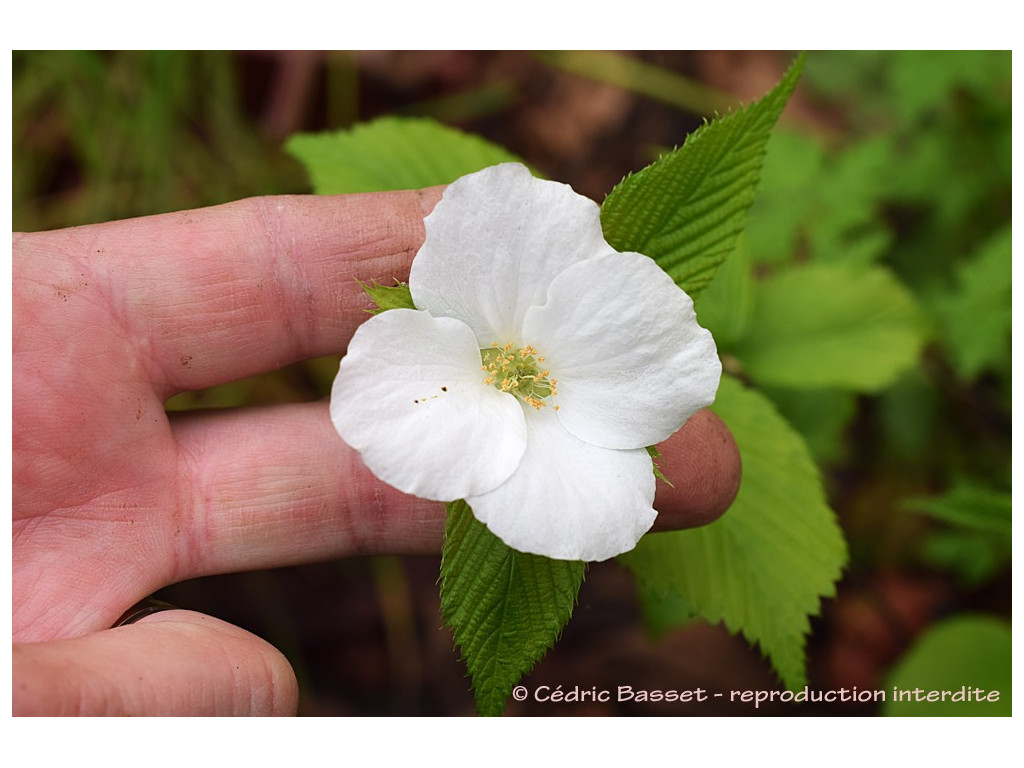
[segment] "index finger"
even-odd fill
[[[356,281],[405,279],[424,236],[423,219],[440,197],[442,188],[337,196],[282,196],[254,198],[219,206],[32,235],[52,239],[44,246],[65,256],[69,268],[106,282],[112,308],[133,338],[146,340],[144,365],[155,389],[163,395],[228,382],[311,357],[342,352],[370,304]]]

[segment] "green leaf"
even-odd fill
[[[773,132],[767,144],[758,195],[749,212],[745,234],[754,261],[786,262],[792,259],[803,227],[816,220],[812,217],[821,212],[818,192],[825,156],[823,147],[812,138],[779,128]]]
[[[887,682],[887,696],[881,713],[888,716],[1010,716],[1012,684],[1011,666],[1012,648],[1011,630],[1008,623],[995,617],[976,615],[966,615],[950,619],[929,629],[892,671]],[[993,691],[998,692],[998,701],[978,701],[977,689],[983,689],[986,695]],[[915,701],[933,692],[939,692],[933,701]],[[972,695],[972,700],[965,700],[968,689]],[[945,702],[941,700],[943,691],[948,692]]]
[[[968,483],[960,483],[942,497],[912,499],[906,503],[909,508],[922,511],[939,520],[971,530],[988,532],[1003,535],[1008,541],[1011,535],[1012,496],[1008,493],[1002,493]]]
[[[800,388],[831,388],[873,392],[882,389],[915,364],[924,339],[924,324],[914,298],[887,269],[876,266],[865,268],[851,265],[821,264],[785,270],[759,284],[749,332],[732,351],[740,360],[746,372],[760,384]]]
[[[522,162],[512,153],[477,136],[461,132],[428,119],[386,117],[342,131],[331,133],[293,135],[286,143],[286,149],[307,168],[316,194],[332,194],[411,189],[447,184],[464,175],[503,162]]]
[[[810,627],[808,617],[819,613],[821,597],[831,596],[846,559],[846,542],[826,501],[819,475],[802,439],[785,423],[765,397],[724,376],[713,409],[730,428],[739,446],[744,470],[740,491],[732,507],[717,521],[703,528],[645,536],[634,550],[619,557],[634,572],[644,605],[664,598],[677,613],[677,622],[693,614],[713,623],[722,621],[731,632],[741,632],[752,643],[757,643],[768,656],[782,681],[792,689],[806,684],[804,642]],[[667,620],[663,610],[654,616],[654,622],[663,626]]]
[[[742,228],[746,212],[753,200],[766,145],[772,129],[794,89],[803,65],[803,55],[799,56],[777,87],[761,100],[744,109],[708,123],[689,136],[682,147],[662,157],[649,166],[625,179],[611,191],[601,208],[601,222],[606,239],[616,250],[641,252],[653,258],[685,290],[694,297],[712,279],[720,263],[729,255]]]
[[[739,240],[732,256],[723,263],[708,286],[700,294],[695,302],[695,310],[699,323],[712,333],[720,352],[729,352],[733,344],[742,339],[748,329],[753,307],[755,287],[748,257],[747,239],[746,234]]]
[[[571,615],[585,571],[585,562],[555,560],[519,552],[508,547],[473,516],[471,509],[463,500],[449,504],[441,566],[441,609],[446,625],[451,628],[472,680],[478,711],[481,715],[500,715],[513,688],[555,642]]]
[[[930,565],[954,572],[969,585],[976,586],[998,573],[1010,560],[1012,552],[1012,495],[962,481],[941,497],[912,499],[906,502],[906,507],[948,524],[949,528],[932,532],[924,542],[922,548],[923,559]]]
[[[640,588],[637,593],[644,620],[645,627],[652,637],[658,638],[670,631],[688,623],[699,614],[686,599],[683,595],[677,592],[647,590]]]
[[[961,89],[983,93],[1001,85],[1008,86],[1010,80],[1011,56],[1010,51],[990,51],[907,50],[893,52],[889,79],[892,86],[892,107],[898,116],[901,125],[909,127],[932,112],[951,107],[956,92]]]
[[[846,429],[856,412],[856,394],[842,390],[764,388],[763,393],[768,396],[784,418],[803,436],[812,455],[819,463],[835,462],[843,458],[844,448],[843,436]]]
[[[403,308],[416,309],[411,296],[411,292],[407,284],[400,281],[394,286],[385,286],[374,281],[370,284],[365,284],[360,282],[360,286],[375,305],[377,309],[371,310],[371,314],[375,314],[392,309]]]
[[[956,289],[940,299],[936,307],[952,364],[961,378],[971,380],[985,370],[1009,362],[1011,327],[1011,261],[1012,247],[1011,228],[1007,226],[989,240],[968,260],[958,268]]]
[[[875,405],[881,428],[877,444],[882,454],[897,457],[917,463],[934,448],[937,434],[943,421],[948,421],[948,417],[935,386],[919,365],[903,373],[896,382],[876,398]]]
[[[896,162],[892,137],[870,138],[845,147],[841,152],[826,155],[820,141],[778,129],[768,143],[760,192],[750,212],[746,232],[755,262],[787,263],[807,250],[812,260],[866,264],[878,259],[891,244],[892,235],[881,216],[881,195]]]
[[[998,575],[1011,561],[1012,545],[1008,539],[981,532],[960,529],[934,531],[921,543],[920,554],[921,562],[930,569],[953,573],[962,585],[970,589],[977,588]]]
[[[816,184],[808,193],[816,201],[805,221],[813,259],[820,261],[867,264],[878,259],[892,243],[893,236],[882,217],[881,199],[885,185],[892,175],[892,169],[898,162],[894,155],[894,143],[890,136],[865,139],[844,148],[842,152],[828,159]]]

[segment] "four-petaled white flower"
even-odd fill
[[[697,324],[691,299],[646,255],[616,252],[603,238],[597,205],[566,185],[534,178],[524,166],[504,163],[464,177],[451,184],[425,222],[426,240],[412,263],[409,286],[416,309],[393,309],[372,317],[355,332],[332,390],[331,417],[339,433],[377,476],[404,492],[439,501],[467,500],[475,516],[507,545],[521,551],[564,560],[604,560],[631,549],[654,522],[655,477],[647,447],[668,438],[697,410],[712,403],[722,370],[711,334]]]

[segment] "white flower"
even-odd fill
[[[614,251],[603,238],[597,205],[562,184],[536,179],[520,164],[502,164],[464,177],[451,184],[425,222],[426,240],[412,263],[409,286],[416,309],[393,309],[374,316],[356,330],[332,390],[331,415],[338,432],[377,476],[404,492],[439,501],[466,499],[476,517],[511,548],[558,559],[603,560],[631,549],[654,522],[655,479],[647,447],[668,438],[695,412],[713,401],[722,370],[711,334],[697,325],[691,300],[648,256]]]

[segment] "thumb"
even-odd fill
[[[295,715],[299,690],[292,670],[284,656],[270,644],[238,627],[199,613],[177,610],[156,613],[133,624],[70,639],[33,643],[15,643],[12,654],[13,715],[126,715],[145,716],[244,715]]]

